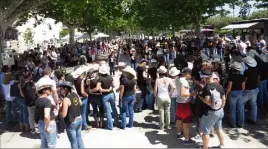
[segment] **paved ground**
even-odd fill
[[[89,131],[83,131],[83,138],[85,147],[90,148],[194,148],[196,145],[188,146],[184,146],[181,140],[176,139],[176,133],[175,128],[171,129],[173,130],[163,131],[158,130],[158,120],[157,113],[153,113],[151,110],[147,110],[140,113],[136,113],[134,119],[135,121],[134,128],[130,129],[122,130],[115,128],[111,131],[102,129],[93,129]],[[268,119],[265,114],[261,114],[260,120],[257,125],[252,125],[246,124],[245,129],[233,129],[229,128],[226,124],[224,125],[226,148],[268,148],[268,129],[267,125]],[[7,131],[2,131],[1,140],[1,148],[39,148],[40,142],[38,135],[32,135],[28,133],[22,133],[18,131],[18,126],[13,126]],[[71,148],[68,140],[66,134],[62,134],[62,136],[58,139],[57,148]],[[219,143],[216,137],[213,137],[210,142],[210,146],[217,146]],[[120,58],[120,62],[121,61],[129,62],[128,57],[124,56]],[[194,135],[195,133],[196,126],[192,124],[191,134]],[[2,122],[0,124],[0,128],[6,130]],[[116,75],[114,80],[118,80],[118,76]],[[116,85],[118,86],[118,81],[116,81]],[[266,113],[268,112],[260,111],[262,113]]]

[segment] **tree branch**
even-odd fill
[[[16,8],[17,10],[17,7],[21,5],[24,1],[25,0],[14,0],[10,1],[11,3],[11,4],[4,8],[3,9],[2,11],[1,9],[2,14],[1,15],[1,22],[5,21]]]

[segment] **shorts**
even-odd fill
[[[218,131],[222,129],[222,120],[224,116],[224,112],[222,108],[220,110],[216,111],[208,111],[207,115],[203,115],[200,122],[200,132],[206,135],[209,135],[211,131],[211,128],[215,127],[213,128],[217,131]]]
[[[189,103],[177,103],[176,108],[176,116],[177,120],[181,120],[184,123],[191,123],[192,121],[192,117],[191,104]]]

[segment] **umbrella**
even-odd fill
[[[86,39],[90,38],[89,34],[87,33],[85,33],[83,34],[76,39]]]

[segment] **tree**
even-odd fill
[[[268,18],[268,10],[260,10],[255,12],[254,12],[247,18],[252,19],[266,18]]]
[[[221,28],[226,26],[234,22],[240,21],[243,20],[242,18],[238,17],[221,16],[220,16],[221,15],[213,17],[207,19],[206,23],[210,25],[211,25],[217,29],[221,29]]]
[[[16,19],[25,13],[30,11],[41,5],[42,5],[49,1],[50,0],[1,0],[0,3],[0,52],[3,52],[4,50],[4,36],[7,29],[9,27],[13,24]]]
[[[252,6],[253,5],[249,4],[249,1],[252,1],[250,0],[243,0],[242,3],[239,13],[239,16],[245,18],[249,15],[251,10]]]
[[[27,28],[23,35],[25,43],[28,44],[32,44],[33,42],[33,35],[32,31],[28,28]]]
[[[69,34],[69,30],[64,28],[64,30],[63,28],[60,32],[60,38],[64,37]]]

